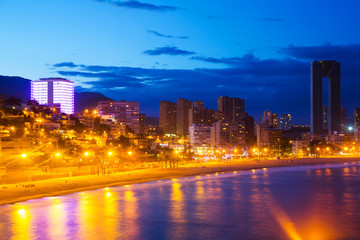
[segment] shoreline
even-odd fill
[[[187,177],[215,173],[224,173],[234,171],[245,171],[254,169],[280,167],[297,166],[314,165],[338,163],[360,162],[360,157],[355,158],[307,158],[293,159],[271,160],[263,160],[257,163],[250,161],[223,163],[215,163],[189,164],[175,168],[152,168],[128,171],[116,173],[108,176],[98,176],[88,175],[82,176],[57,178],[0,185],[0,205],[11,204],[40,198],[66,195],[78,192],[95,190],[107,187],[114,187],[167,179],[183,177]]]

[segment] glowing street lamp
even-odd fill
[[[24,152],[21,156],[24,158],[28,157],[27,156],[26,152],[25,154]]]
[[[109,157],[110,156],[113,154],[110,150],[108,153]]]
[[[55,155],[57,156],[55,157],[59,157],[61,155],[58,151]]]
[[[129,150],[128,155],[131,156],[132,154],[131,150],[130,152]]]
[[[84,155],[87,156],[90,154],[87,152],[85,152]],[[109,155],[111,155],[110,153]]]

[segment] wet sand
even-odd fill
[[[108,176],[93,176],[89,175],[83,176],[55,178],[44,180],[23,182],[11,184],[6,184],[0,185],[0,204],[9,204],[38,198],[62,195],[89,190],[93,190],[106,187],[120,186],[153,181],[157,180],[192,176],[213,173],[220,173],[232,171],[251,170],[251,169],[275,167],[303,165],[323,164],[330,163],[344,163],[359,162],[360,158],[303,158],[299,159],[263,160],[259,162],[249,161],[239,161],[227,163],[223,163],[189,164],[181,166],[178,168],[168,168],[164,169],[158,168],[153,168],[115,173]]]

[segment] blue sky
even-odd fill
[[[254,0],[250,1],[228,0],[222,1],[212,0],[143,0],[139,1],[101,0],[0,0],[0,75],[17,76],[33,79],[44,77],[64,77],[75,81],[78,91],[98,91],[116,100],[140,101],[142,112],[152,116],[157,115],[159,101],[164,100],[176,101],[180,97],[204,101],[207,107],[216,109],[216,96],[224,95],[246,99],[246,110],[257,118],[267,108],[279,114],[290,113],[294,115],[295,123],[309,123],[309,84],[310,64],[313,60],[332,59],[342,63],[342,102],[351,116],[354,107],[360,107],[360,100],[357,90],[360,85],[356,69],[360,69],[360,34],[358,30],[360,2],[356,0],[340,1],[280,1]]]

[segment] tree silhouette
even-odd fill
[[[22,100],[11,96],[12,97],[10,97],[4,101],[5,105],[12,106],[10,107],[17,106],[21,106],[21,104]]]

